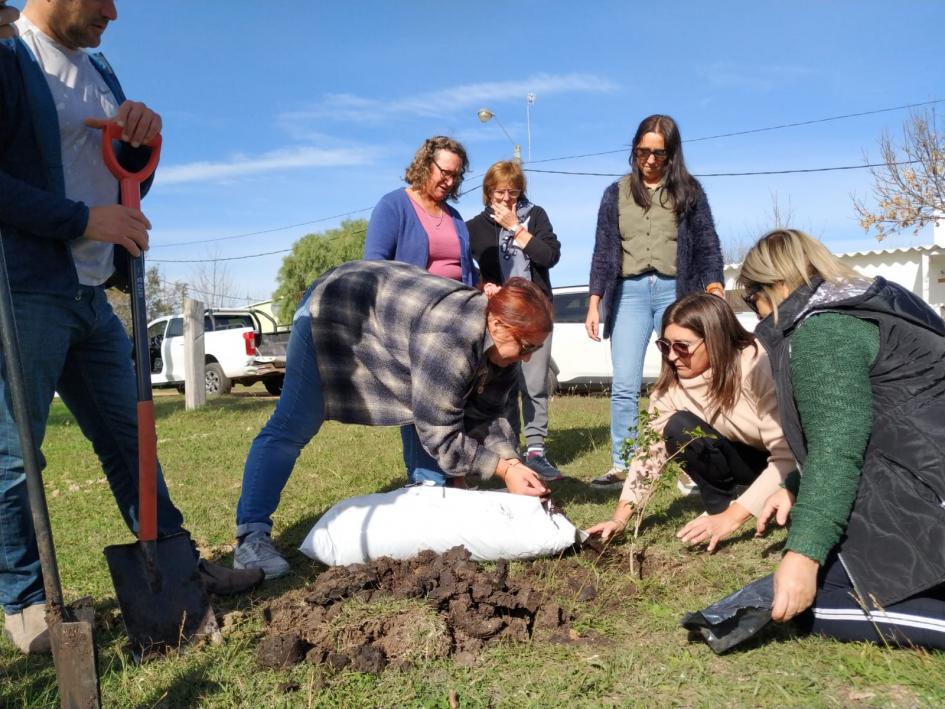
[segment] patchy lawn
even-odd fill
[[[774,568],[784,532],[756,540],[748,529],[711,556],[682,547],[673,536],[678,527],[700,511],[696,500],[668,496],[656,501],[642,541],[647,544],[642,578],[631,578],[626,547],[617,543],[600,559],[587,555],[510,564],[509,579],[536,587],[568,617],[568,632],[523,642],[513,637],[486,645],[474,653],[447,653],[438,642],[378,674],[303,662],[276,670],[260,668],[256,656],[267,629],[264,611],[313,582],[321,569],[294,550],[325,508],[344,498],[396,486],[402,482],[398,431],[326,424],[315,443],[303,452],[276,516],[275,543],[287,552],[295,573],[241,599],[218,599],[213,603],[226,634],[223,645],[196,647],[185,655],[134,666],[124,648],[125,638],[101,548],[108,544],[130,541],[92,451],[63,405],[55,402],[44,450],[49,465],[44,477],[66,596],[93,595],[96,603],[104,706],[188,707],[449,706],[451,699],[464,706],[841,706],[945,706],[945,654],[897,650],[794,636],[789,628],[776,628],[761,645],[718,658],[704,644],[688,642],[678,618]],[[194,413],[184,412],[182,396],[158,396],[159,451],[171,491],[203,553],[230,562],[234,513],[243,465],[250,443],[271,412],[275,399],[245,388]],[[609,517],[617,494],[591,490],[586,483],[609,468],[609,407],[605,397],[561,397],[552,400],[549,455],[571,478],[554,485],[555,498],[580,527]],[[0,643],[0,706],[59,706],[51,659],[21,657],[6,643]],[[397,622],[430,628],[423,637],[437,638],[437,620],[422,603],[409,600],[384,601],[380,609],[368,609],[356,597],[336,615],[350,626],[353,617],[396,630]]]

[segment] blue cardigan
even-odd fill
[[[73,296],[79,287],[70,245],[71,241],[82,236],[87,226],[89,210],[84,203],[66,199],[57,112],[43,70],[26,44],[17,39],[0,40],[0,226],[9,272],[11,290]],[[144,167],[151,150],[121,143],[117,156],[122,165],[133,171]],[[120,105],[126,98],[113,71],[101,54],[90,54],[92,62]],[[116,248],[116,258],[128,253],[124,249]],[[146,192],[151,180],[142,185],[142,195]]]
[[[703,291],[712,282],[724,283],[721,247],[705,192],[697,182],[698,191],[694,207],[678,222],[677,235],[676,289],[678,298],[693,292]],[[619,180],[606,188],[600,206],[589,283],[589,294],[601,296],[602,320],[604,324],[604,337],[610,337],[613,325],[613,298],[620,276],[622,246],[619,228]]]
[[[429,261],[429,244],[428,237],[417,215],[414,207],[405,189],[399,188],[383,196],[373,210],[365,237],[364,258],[368,260],[394,260],[414,265],[426,269]],[[460,243],[460,261],[463,283],[470,286],[475,285],[477,275],[471,254],[469,234],[465,222],[456,210],[443,202],[442,207],[450,214]]]

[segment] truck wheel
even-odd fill
[[[284,382],[284,376],[277,377],[269,377],[264,379],[263,383],[268,393],[274,396],[278,396],[282,393]]]
[[[221,366],[215,362],[210,362],[205,365],[205,372],[206,392],[208,398],[215,398],[229,393],[232,386],[230,379],[226,376]]]
[[[182,384],[177,384],[175,388],[181,395],[185,394],[185,384],[181,383]]]

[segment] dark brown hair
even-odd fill
[[[417,151],[412,162],[405,171],[404,180],[413,188],[419,190],[424,186],[429,178],[431,170],[437,151],[442,150],[454,153],[461,159],[460,173],[453,183],[447,199],[456,200],[460,197],[460,188],[469,165],[467,154],[461,143],[446,136],[437,136],[426,139]]]
[[[689,329],[703,339],[712,372],[710,383],[709,402],[712,419],[722,411],[730,410],[738,400],[741,383],[741,353],[748,345],[757,348],[755,337],[743,327],[726,301],[714,295],[703,293],[693,293],[681,298],[668,307],[664,313],[661,326],[662,334],[670,324]],[[662,394],[679,381],[675,367],[664,357],[660,375],[654,387],[654,393]]]
[[[672,206],[678,222],[694,207],[698,191],[696,181],[689,173],[684,162],[680,132],[675,121],[669,115],[655,114],[644,119],[638,127],[632,141],[629,160],[631,168],[629,179],[631,193],[636,204],[648,211],[651,206],[650,192],[644,184],[638,160],[635,157],[635,150],[646,133],[657,133],[663,137],[665,148],[668,154],[665,166],[664,187],[661,198],[661,207]],[[662,202],[668,196],[668,203]]]
[[[545,335],[553,330],[553,308],[551,302],[542,290],[532,282],[521,277],[512,277],[489,299],[486,314],[500,319],[506,326],[513,337],[520,339],[535,335]]]
[[[520,198],[525,196],[526,188],[526,178],[520,164],[513,161],[500,161],[493,164],[488,170],[483,180],[483,205],[491,205],[491,197],[498,184],[505,182],[511,184],[513,188],[521,192]]]

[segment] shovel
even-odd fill
[[[34,528],[43,577],[46,600],[46,617],[63,709],[96,709],[101,706],[97,661],[93,637],[94,610],[90,598],[79,599],[73,607],[64,604],[52,534],[37,452],[30,424],[30,415],[20,354],[3,244],[0,237],[0,336],[5,363],[5,373],[17,425]]]
[[[104,551],[134,658],[139,661],[168,650],[178,649],[198,635],[217,635],[218,629],[208,596],[199,576],[197,562],[189,535],[182,532],[158,539],[156,470],[157,466],[156,433],[151,384],[145,293],[145,268],[143,254],[130,259],[131,302],[137,394],[139,485],[138,542],[108,546]],[[120,183],[121,205],[140,210],[140,184],[154,172],[160,153],[161,137],[157,136],[149,143],[151,154],[148,162],[139,172],[129,172],[119,164],[114,149],[114,142],[121,139],[122,128],[110,121],[103,129],[102,147],[105,164]]]

